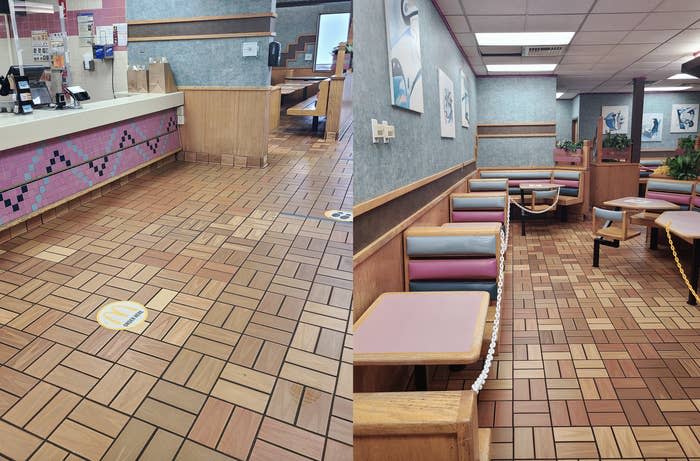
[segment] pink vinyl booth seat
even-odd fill
[[[466,222],[495,222],[503,224],[505,220],[506,211],[508,204],[508,198],[505,191],[501,192],[474,192],[454,194],[450,195],[450,221],[455,223]]]
[[[414,292],[439,291],[484,291],[489,293],[490,301],[482,346],[482,353],[488,349],[495,310],[501,241],[500,236],[501,223],[494,222],[475,227],[411,227],[404,232],[404,290]]]

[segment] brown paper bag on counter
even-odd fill
[[[177,91],[177,87],[169,63],[151,63],[149,66],[149,92],[154,93],[172,93]]]
[[[127,73],[128,93],[149,93],[149,76],[147,70],[137,70],[129,69]]]

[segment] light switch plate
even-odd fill
[[[258,56],[259,46],[258,47],[258,42],[244,42],[242,45],[242,53],[243,57],[253,57]]]

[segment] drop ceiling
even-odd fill
[[[614,92],[631,91],[631,80],[635,77],[646,77],[655,86],[674,86],[690,84],[700,91],[700,80],[665,80],[680,71],[681,64],[693,58],[693,53],[700,50],[700,0],[434,0],[468,58],[475,73],[482,76],[490,75],[486,68],[486,64],[543,63],[556,63],[557,86],[566,98],[585,92]],[[473,33],[486,32],[567,32],[576,31],[575,36],[562,55],[545,57],[483,55],[486,51],[479,48]]]

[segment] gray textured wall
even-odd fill
[[[129,65],[140,64],[147,64],[149,57],[157,57],[164,56],[168,58],[177,84],[183,86],[265,86],[270,84],[270,69],[267,65],[267,49],[272,37],[249,37],[222,39],[139,42],[130,42],[128,48]],[[127,0],[127,20],[226,15],[231,14],[269,12],[274,10],[275,0],[200,0],[193,2],[189,0]],[[257,57],[242,57],[241,47],[243,43],[257,41],[259,46],[259,53]]]
[[[662,142],[642,142],[642,148],[675,148],[679,138],[688,136],[688,134],[670,133],[671,113],[671,105],[689,103],[700,104],[700,92],[649,93],[645,93],[644,112],[653,113],[663,113]],[[597,118],[601,115],[602,105],[628,105],[630,118],[632,114],[632,93],[601,93],[599,94],[586,94],[580,95],[580,133],[581,139],[594,139],[596,131]],[[688,133],[694,135],[698,133]]]
[[[290,7],[277,7],[276,36],[275,40],[281,43],[282,52],[286,52],[288,44],[295,43],[298,36],[303,35],[316,35],[318,27],[318,19],[320,14],[338,13],[351,12],[352,1],[314,5]],[[299,54],[298,59],[288,61],[287,67],[312,67],[313,61],[305,61],[303,54]],[[305,51],[307,53],[314,53],[315,44],[308,44]]]
[[[572,118],[573,100],[560,100],[562,99],[556,101],[556,120],[557,124],[556,126],[557,140],[566,140],[571,139]]]
[[[390,100],[388,51],[383,0],[354,0],[355,20],[353,106],[354,144],[354,191],[357,204],[443,170],[472,158],[477,117],[476,86],[472,72],[462,57],[430,0],[416,0],[419,10],[424,89],[424,113],[420,114],[392,107]],[[470,107],[471,125],[469,129],[461,127],[461,120],[457,120],[456,139],[440,138],[438,87],[438,67],[446,72],[455,85],[455,93],[460,94],[459,70],[463,68],[470,82]],[[386,121],[396,126],[396,138],[388,144],[372,144],[370,122],[372,118]]]
[[[557,118],[556,103],[556,77],[489,77],[477,79],[477,105],[479,109],[479,123],[549,122],[555,122]],[[478,166],[501,166],[505,167],[526,166],[548,166],[553,164],[553,156],[554,138],[482,138],[479,143]]]

